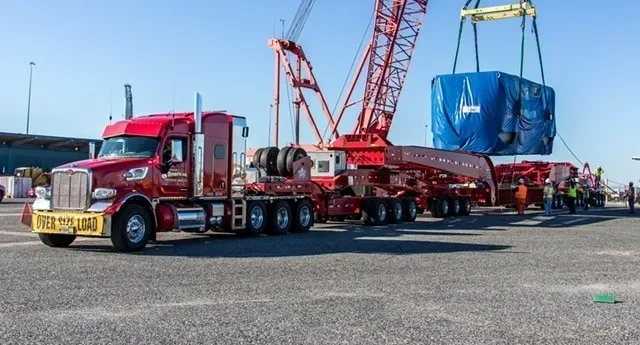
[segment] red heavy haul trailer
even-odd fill
[[[491,189],[490,194],[495,192],[495,173],[490,159],[486,156],[412,146],[395,146],[387,139],[409,64],[427,6],[427,0],[376,0],[373,36],[359,64],[341,107],[335,118],[331,113],[308,60],[301,46],[290,39],[271,39],[268,46],[275,52],[274,133],[274,145],[253,151],[252,163],[265,169],[268,174],[276,176],[291,173],[279,168],[297,154],[307,154],[312,160],[311,179],[330,200],[337,198],[342,202],[331,207],[316,206],[315,221],[354,219],[364,216],[367,223],[379,224],[400,222],[403,218],[412,221],[418,212],[429,210],[437,217],[469,214],[471,205],[469,197],[460,195],[437,177],[444,172],[483,182]],[[281,67],[294,93],[295,122],[294,141],[289,145],[278,149],[278,141]],[[327,122],[328,137],[323,138],[304,94],[303,90],[313,90]],[[350,134],[339,134],[338,128],[346,110],[355,105],[360,105],[358,120]],[[300,110],[305,113],[316,140],[315,144],[300,144]],[[364,74],[364,97],[354,102],[354,89]],[[363,73],[366,64],[369,70]]]
[[[266,231],[272,234],[282,234],[289,231],[306,232],[313,225],[313,206],[325,199],[317,185],[308,179],[312,161],[303,155],[287,162],[286,169],[295,173],[289,178],[266,178],[257,169],[245,167],[247,128],[245,118],[220,112],[201,112],[201,96],[197,93],[194,113],[158,114],[130,118],[107,126],[103,133],[104,141],[98,157],[66,164],[53,169],[51,187],[37,187],[37,198],[32,205],[26,204],[21,221],[38,234],[44,244],[54,247],[67,247],[79,236],[110,238],[116,249],[123,251],[141,250],[158,232],[171,231],[200,232],[213,231],[230,231],[252,235],[257,235]]]

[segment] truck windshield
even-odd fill
[[[156,153],[157,148],[160,140],[156,138],[129,136],[119,136],[106,139],[103,142],[98,157],[153,157]]]

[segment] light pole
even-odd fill
[[[268,131],[268,145],[266,146],[270,146],[271,144],[271,131],[273,112],[273,104],[270,104],[269,120]]]
[[[26,134],[29,134],[29,130],[30,110],[31,97],[32,83],[32,76],[33,66],[35,66],[35,64],[32,60],[29,64],[30,66],[29,82],[28,101],[27,115],[26,128]]]
[[[428,141],[427,142],[428,132],[428,125],[425,124],[425,139],[424,137],[425,143],[425,147],[428,147],[427,143]]]

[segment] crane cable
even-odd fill
[[[295,15],[289,28],[284,38],[293,41],[297,41],[305,25],[311,11],[316,0],[302,0]]]
[[[350,78],[356,63],[361,51],[366,38],[376,13],[372,13],[371,17],[362,36],[357,50],[354,56],[348,73],[344,81],[340,92],[337,98],[334,106],[331,112],[331,115],[335,114],[336,111]],[[327,123],[322,136],[324,141],[324,139],[331,123]]]

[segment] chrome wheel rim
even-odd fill
[[[380,204],[378,208],[378,219],[381,223],[382,222],[386,219],[386,208],[384,204]]]
[[[460,201],[458,200],[454,200],[454,208],[455,214],[459,214],[460,210]]]
[[[417,208],[416,203],[412,201],[409,205],[409,212],[411,217],[414,218],[417,216]]]
[[[303,206],[300,210],[299,218],[299,222],[302,227],[305,227],[309,225],[311,220],[311,212],[308,206]]]
[[[252,227],[257,229],[261,227],[264,221],[264,215],[261,208],[258,205],[251,210],[250,216],[250,220]]]
[[[471,205],[470,201],[467,201],[465,205],[466,213],[470,213],[471,209]]]
[[[278,209],[276,217],[278,227],[280,228],[284,228],[288,225],[289,221],[289,215],[287,211],[284,207],[282,207]]]
[[[394,209],[394,214],[396,218],[397,219],[401,219],[402,215],[402,206],[399,202],[395,204]]]
[[[127,223],[126,228],[126,235],[128,240],[132,243],[137,243],[141,241],[145,233],[146,228],[144,220],[142,216],[137,214],[130,217]]]
[[[447,201],[444,201],[442,204],[442,209],[444,214],[447,214],[449,210],[449,206]]]

